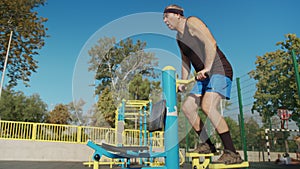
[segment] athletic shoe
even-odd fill
[[[214,145],[212,146],[208,146],[210,145],[206,143],[202,143],[198,145],[196,149],[191,153],[195,153],[204,154],[216,153],[216,149]]]
[[[224,151],[220,158],[215,162],[214,163],[232,164],[238,164],[243,162],[243,161],[239,153],[237,151],[236,153],[229,150],[224,149]]]

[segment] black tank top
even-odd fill
[[[184,32],[182,35],[178,33],[177,36],[177,42],[181,50],[185,56],[189,58],[196,72],[198,72],[204,69],[204,65],[206,56],[204,47],[205,47],[204,43],[196,37],[191,35],[189,31],[187,30],[189,29],[186,22]],[[209,73],[209,75],[216,74],[220,74],[229,77],[232,81],[233,73],[231,65],[227,59],[224,54],[219,48],[217,45],[217,56],[216,56],[211,69]]]

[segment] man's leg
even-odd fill
[[[185,100],[182,105],[182,110],[189,122],[191,124],[195,131],[199,131],[200,129],[200,118],[197,112],[200,104],[200,94],[199,96],[192,94],[190,94]]]
[[[206,92],[202,99],[202,109],[207,115],[207,116],[211,121],[213,125],[216,129],[221,139],[224,146],[224,151],[223,155],[219,158],[217,162],[219,163],[232,164],[239,163],[243,162],[243,161],[240,156],[236,151],[234,147],[232,139],[230,134],[228,125],[223,117],[220,113],[218,108],[219,108],[221,97],[218,93],[212,92]]]
[[[216,152],[216,150],[213,143],[211,141],[208,136],[205,128],[203,123],[200,118],[198,114],[198,109],[200,104],[201,96],[202,95],[190,94],[186,99],[183,104],[182,107],[182,109],[189,122],[192,126],[199,136],[202,143],[206,143],[206,145],[202,144],[202,146],[207,146],[205,147],[199,147],[199,149],[195,151],[197,151],[200,153],[207,153]]]
[[[233,152],[236,152],[231,137],[228,126],[225,120],[219,111],[219,108],[221,97],[218,93],[212,92],[206,92],[202,100],[202,109],[207,116],[209,118],[213,125],[216,129],[223,143],[225,149],[229,150]]]

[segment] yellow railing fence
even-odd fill
[[[36,135],[35,139],[34,136],[32,139],[34,140],[43,141],[47,141],[66,142],[78,142],[77,137],[78,131],[77,133],[78,127],[78,126],[65,125],[49,124],[43,124],[39,123],[35,126],[34,124],[33,130],[36,134]]]
[[[126,146],[136,146],[140,145],[140,130],[135,130],[125,129],[123,133],[123,138],[122,136],[123,142],[123,144]]]
[[[83,127],[79,127],[81,128],[80,137],[81,142],[82,142],[86,143],[89,139],[92,140],[97,143],[106,142],[104,143],[114,144],[115,142],[115,132],[116,132],[114,128],[109,128],[91,127],[85,126]]]
[[[123,133],[123,142],[125,146],[131,146],[129,145],[135,146],[144,145],[144,131],[142,131],[142,141],[140,138],[140,134],[141,134],[140,130],[137,130],[125,129]],[[163,147],[164,145],[164,132],[160,131],[153,132],[152,134],[151,141],[150,138],[150,134],[147,130],[147,141],[148,139],[147,145],[150,145],[150,141],[152,142],[152,146],[155,147]]]
[[[34,137],[33,130],[34,123],[15,122],[13,121],[2,121],[1,119],[0,124],[0,130],[1,128],[0,134],[0,138],[9,139],[29,140],[33,138],[31,137]]]
[[[104,142],[110,144],[115,144],[115,135],[116,129],[112,128],[93,127],[87,126],[63,125],[43,123],[22,122],[12,121],[8,121],[0,120],[0,139],[28,140],[55,142],[79,143],[84,144],[90,139],[97,143]],[[131,145],[140,146],[140,131],[138,130],[125,129],[122,134],[123,138],[124,145]],[[163,147],[163,132],[153,132],[152,141],[153,147]],[[147,132],[148,142],[147,144],[150,145],[149,132]],[[144,135],[142,132],[142,138]],[[141,139],[144,141],[144,138]]]
[[[152,146],[155,147],[164,147],[164,132],[160,131],[156,131],[152,133],[152,138],[150,141],[148,138],[149,142],[152,141]]]

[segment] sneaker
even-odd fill
[[[215,162],[213,163],[222,163],[227,165],[228,164],[238,164],[243,162],[243,161],[239,153],[237,151],[236,153],[229,150],[224,149],[224,152],[219,159]]]
[[[210,148],[209,144],[205,143],[201,143],[192,153],[206,154],[215,153],[216,153],[216,149],[215,146],[211,146]]]

